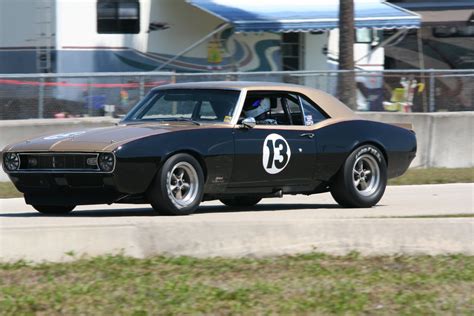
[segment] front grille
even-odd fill
[[[94,153],[87,154],[79,153],[20,153],[20,166],[19,170],[30,171],[99,171],[98,160],[98,154]]]

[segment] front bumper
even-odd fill
[[[113,174],[87,173],[82,174],[66,173],[16,173],[8,175],[18,190],[24,193],[27,204],[50,205],[73,205],[96,204],[110,204],[128,195],[128,194],[118,190]]]

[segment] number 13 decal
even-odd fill
[[[286,166],[290,160],[291,156],[291,150],[287,142],[281,135],[277,134],[269,134],[266,138],[263,144],[263,152],[262,161],[263,167],[267,173],[272,174],[276,174],[282,171]]]

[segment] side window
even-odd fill
[[[246,117],[254,117],[258,124],[294,125],[304,126],[305,125],[311,125],[327,118],[325,114],[316,108],[318,107],[301,95],[302,104],[300,104],[300,97],[296,94],[286,92],[266,91],[252,92],[248,93],[245,101],[243,110],[240,117],[240,121]],[[266,110],[262,112],[262,108]]]
[[[270,115],[271,119],[273,119],[277,121],[278,125],[290,125],[290,121],[288,116],[284,108],[284,99],[278,96],[274,96],[273,98],[272,96],[272,105]]]
[[[303,105],[304,117],[305,125],[311,125],[315,123],[317,123],[324,120],[328,118],[325,113],[318,109],[317,106],[310,101],[305,97],[301,95],[302,105]]]
[[[303,119],[303,115],[300,104],[299,103],[298,97],[292,94],[287,94],[289,95],[284,96],[288,111],[293,125],[304,125]]]
[[[271,114],[274,115],[280,115],[280,116],[285,114],[285,112],[284,112],[281,98],[274,97],[273,99],[273,103],[271,109]]]
[[[258,125],[290,125],[288,116],[280,100],[280,96],[271,91],[257,92],[248,92],[240,118],[241,120],[247,117],[254,117]]]

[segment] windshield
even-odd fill
[[[231,121],[235,106],[239,97],[240,91],[211,89],[169,89],[155,91],[146,96],[126,117],[123,121],[149,120],[164,121],[182,121],[205,122],[229,122]]]

